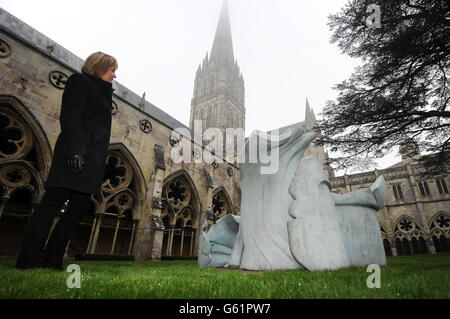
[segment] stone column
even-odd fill
[[[7,198],[1,198],[0,201],[0,219],[1,219],[3,212],[7,202],[8,202],[9,199]]]
[[[164,158],[164,150],[160,145],[155,145],[154,151],[155,155],[155,166],[153,178],[154,182],[153,192],[151,202],[151,210],[144,213],[140,221],[139,228],[136,234],[136,239],[135,252],[136,260],[159,260],[161,256],[162,243],[163,239],[162,224],[160,221],[161,212],[163,208],[161,198],[163,181],[166,168]]]
[[[90,236],[88,244],[86,251],[86,254],[89,254],[92,242],[93,236],[97,221],[97,217],[94,217],[92,224]]]
[[[183,250],[184,238],[184,229],[182,229],[181,236],[181,241],[180,252],[180,256],[184,255],[183,254]]]
[[[170,231],[169,229],[168,243],[168,247],[167,254],[168,256],[172,256],[172,252],[173,236],[174,232],[173,227],[175,227],[176,226],[171,226]]]
[[[167,238],[166,240],[167,240],[165,249],[164,253],[166,257],[167,256],[169,255],[169,241],[170,229],[167,229],[165,230]]]
[[[114,252],[117,236],[121,218],[125,217],[123,216],[116,216],[117,221],[116,224],[115,232],[114,234],[113,241],[110,254],[114,254]]]
[[[431,233],[427,234],[426,233],[426,238],[425,238],[427,246],[428,246],[429,253],[434,254],[436,254],[436,248],[433,241]]]
[[[95,230],[94,235],[91,246],[91,250],[90,252],[91,254],[95,254],[99,233],[102,221],[102,219],[104,215],[104,213],[96,213],[97,222]]]
[[[193,256],[193,248],[196,235],[196,233],[195,229],[192,229],[191,232],[190,250],[190,256]]]
[[[134,219],[133,222],[133,226],[130,242],[128,251],[128,255],[131,255],[131,253],[134,237],[137,224],[138,226],[139,220]]]
[[[197,255],[199,242],[198,243],[199,234],[203,225],[206,220],[209,220],[209,216],[213,216],[212,197],[213,190],[212,188],[208,188],[206,199],[205,198],[206,203],[205,208],[206,208],[202,213],[200,217],[200,222],[198,226],[199,227],[195,229],[194,246],[194,255]]]
[[[153,237],[152,250],[151,254],[152,260],[160,260],[161,258],[163,241],[164,231],[164,225],[161,219],[161,212],[163,208],[162,202],[160,198],[154,197],[153,200],[153,204],[152,225]]]

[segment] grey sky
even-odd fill
[[[116,80],[140,95],[145,91],[146,99],[186,125],[189,125],[190,102],[192,97],[196,70],[207,52],[210,52],[221,7],[223,0],[97,0],[93,1],[27,0],[0,0],[0,6],[83,59],[95,51],[103,51],[116,57],[119,63]],[[306,97],[317,116],[327,100],[334,99],[337,95],[332,86],[348,78],[359,61],[341,54],[336,45],[329,43],[331,33],[327,24],[329,14],[338,12],[348,0],[323,0],[317,1],[295,0],[228,0],[235,56],[244,76],[246,93],[246,137],[255,129],[266,131],[304,120]],[[392,155],[380,162],[379,169],[395,163]]]

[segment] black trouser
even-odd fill
[[[67,244],[76,229],[81,216],[88,211],[90,203],[90,194],[78,192],[73,190],[64,188],[48,187],[41,201],[32,214],[29,219],[25,235],[22,244],[21,250],[16,263],[16,268],[37,268],[42,267],[61,268]],[[50,237],[46,243],[54,218],[68,198],[70,201],[68,207],[54,228]]]

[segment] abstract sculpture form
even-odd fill
[[[376,212],[383,205],[385,197],[385,182],[381,175],[369,189],[362,189],[342,195],[331,193],[331,186],[322,169],[317,158],[313,156],[303,157],[304,152],[317,135],[316,132],[305,132],[300,128],[283,135],[275,146],[271,145],[271,151],[277,150],[279,154],[279,168],[274,174],[261,174],[262,162],[240,164],[242,193],[240,217],[228,215],[221,219],[207,232],[204,224],[200,235],[198,263],[200,267],[232,267],[251,270],[304,269],[313,270],[336,269],[353,265],[360,266],[371,264],[386,265],[386,259]],[[248,158],[249,146],[260,134],[252,134],[245,146],[245,153]],[[262,144],[267,146],[267,140]]]

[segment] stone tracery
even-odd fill
[[[31,213],[33,207],[43,195],[43,179],[47,172],[49,165],[43,157],[51,153],[49,145],[37,122],[29,112],[16,98],[7,96],[0,96],[0,213],[0,218],[2,229],[0,238],[2,254],[7,255],[15,253],[19,247],[16,236],[25,230],[26,220]]]
[[[437,252],[450,252],[450,215],[445,212],[439,212],[431,219],[430,228],[431,237],[435,246]]]
[[[197,199],[193,195],[194,191],[184,175],[180,175],[165,183],[162,194],[163,209],[161,213],[161,218],[164,224],[165,229],[163,239],[162,256],[190,256],[194,255],[195,236],[198,226],[198,220],[199,216],[197,208],[199,204]]]
[[[406,255],[418,253],[426,253],[427,251],[426,237],[424,233],[420,227],[414,219],[406,215],[404,215],[399,218],[395,224],[394,231],[394,235],[397,251],[399,255]]]
[[[211,219],[214,221],[219,219],[224,216],[230,214],[234,214],[234,212],[232,204],[230,199],[226,191],[223,187],[219,187],[215,192],[213,196],[212,206],[213,208]]]
[[[17,159],[26,156],[30,151],[33,145],[33,140],[31,131],[29,127],[16,118],[16,115],[8,108],[2,107],[0,111],[0,128],[1,132],[0,139],[0,158]]]
[[[140,218],[139,213],[141,202],[139,195],[142,195],[142,187],[139,182],[138,175],[132,165],[120,148],[114,149],[109,152],[106,159],[106,167],[100,196],[94,198],[96,210],[90,212],[91,230],[87,247],[86,252],[90,253],[131,254],[133,241],[138,222]],[[98,237],[107,238],[107,240],[99,240]],[[98,242],[102,242],[101,246],[97,248]]]

